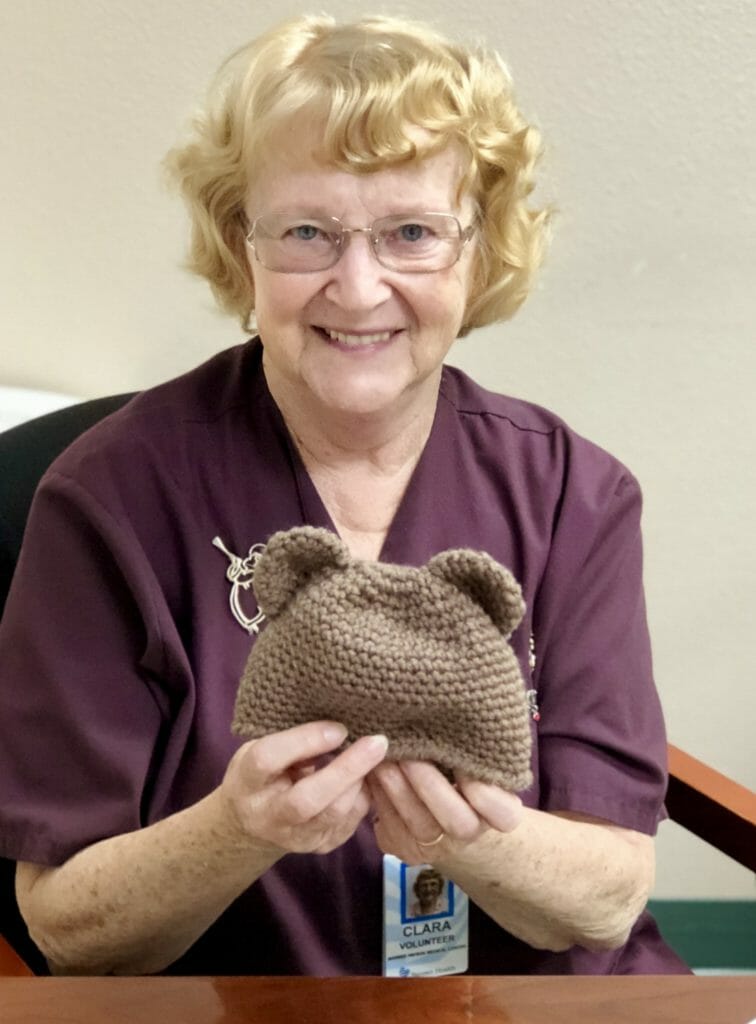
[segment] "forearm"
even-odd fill
[[[59,868],[18,865],[17,896],[31,935],[58,973],[155,973],[178,959],[238,895],[286,853],[328,853],[348,840],[370,807],[364,778],[384,758],[388,743],[386,736],[364,736],[315,770],[312,762],[336,751],[346,737],[346,729],[335,722],[311,722],[242,745],[231,758],[221,786],[200,802],[147,828],[108,839],[82,850]]]
[[[85,974],[139,974],[159,972],[183,954],[237,896],[280,858],[280,849],[252,840],[236,827],[226,811],[218,790],[197,804],[140,831],[109,838],[84,849],[55,869],[20,864],[17,885],[20,906],[31,934],[56,973]]]
[[[577,944],[596,950],[620,947],[643,908],[654,880],[653,844],[650,838],[607,825],[573,820],[535,810],[526,810],[519,826],[507,835],[490,829],[471,845],[446,843],[435,864],[505,929],[533,947],[560,951]]]

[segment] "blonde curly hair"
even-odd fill
[[[541,145],[538,131],[524,120],[514,101],[510,74],[496,53],[454,45],[425,25],[397,18],[371,17],[341,26],[328,16],[304,16],[285,22],[232,54],[218,72],[204,110],[195,118],[190,139],[167,154],[166,167],[185,198],[193,222],[188,267],[208,280],[221,307],[251,329],[255,306],[254,288],[245,250],[247,223],[244,209],[264,158],[279,147],[292,149],[286,138],[299,128],[319,126],[314,161],[358,174],[369,174],[385,167],[413,163],[455,143],[463,157],[459,194],[469,192],[476,204],[479,242],[469,300],[460,333],[511,316],[526,298],[545,249],[549,212],[529,205]]]

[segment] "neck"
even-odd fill
[[[432,428],[438,392],[438,381],[422,400],[394,410],[389,414],[346,414],[331,410],[314,409],[307,397],[289,395],[285,388],[278,390],[269,378],[268,384],[309,475],[338,532],[355,557],[377,559],[389,528]]]
[[[358,413],[323,407],[310,393],[293,393],[286,385],[266,369],[266,377],[269,389],[308,469],[314,464],[334,470],[360,464],[372,466],[376,471],[390,473],[398,467],[416,463],[431,431],[436,409],[440,372],[429,379],[400,405],[365,413]]]

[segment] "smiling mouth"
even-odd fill
[[[359,347],[383,343],[389,341],[396,332],[391,330],[367,333],[350,333],[332,330],[328,328],[318,328],[325,336],[331,340],[347,346],[355,347]]]

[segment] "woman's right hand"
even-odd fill
[[[388,741],[382,736],[364,737],[331,758],[347,736],[346,729],[335,722],[312,722],[244,744],[232,757],[220,786],[196,803],[143,828],[102,839],[72,855],[63,865],[52,867],[31,863],[19,863],[16,882],[19,904],[32,933],[55,972],[83,974],[140,974],[160,971],[180,957],[217,918],[247,888],[287,852],[328,852],[347,841],[371,806],[364,777],[384,759]]]
[[[353,833],[370,808],[370,797],[364,778],[384,759],[388,744],[385,736],[362,737],[321,766],[317,762],[341,747],[348,731],[339,723],[319,721],[305,724],[246,743],[235,754],[229,764],[220,789],[232,820],[243,837],[273,848],[280,853],[327,853],[344,843]]]

